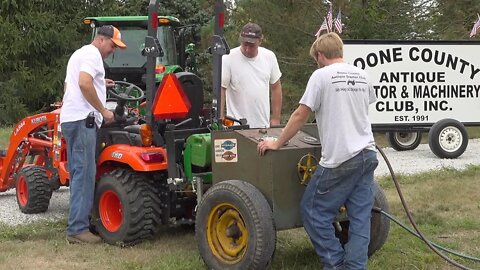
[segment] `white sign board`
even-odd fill
[[[464,123],[480,123],[480,43],[474,42],[403,42],[381,43],[377,42],[351,43],[347,41],[344,48],[344,60],[366,70],[370,77],[377,96],[377,102],[371,105],[369,113],[372,124],[412,124],[427,123],[432,124],[444,118],[452,118]]]

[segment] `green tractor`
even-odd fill
[[[145,51],[145,36],[147,36],[148,20],[148,16],[113,16],[109,17],[88,17],[83,20],[84,24],[89,25],[92,29],[92,41],[95,36],[100,26],[107,25],[113,25],[121,31],[122,35],[122,40],[129,46],[124,50],[118,50],[107,58],[104,62],[106,77],[118,81],[126,81],[134,84],[145,90],[146,80],[145,82],[147,57]],[[165,74],[181,72],[194,69],[191,65],[194,54],[194,43],[186,43],[187,38],[186,34],[187,27],[182,25],[178,18],[170,16],[158,16],[158,29],[156,38],[162,50],[156,59],[155,70],[155,79],[158,84]]]

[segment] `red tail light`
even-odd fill
[[[218,25],[222,30],[224,27],[225,20],[225,16],[224,12],[221,12],[218,16]]]
[[[151,24],[152,28],[157,29],[158,27],[158,13],[156,12],[154,12],[151,17]]]
[[[165,162],[165,158],[163,154],[158,152],[151,152],[147,153],[142,153],[141,156],[142,160],[146,162],[147,163]]]

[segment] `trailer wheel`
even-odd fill
[[[52,188],[45,170],[43,167],[37,166],[29,166],[21,169],[17,175],[16,180],[16,191],[17,203],[22,213],[30,214],[46,212],[47,211],[52,194]]]
[[[124,246],[127,245],[134,245],[152,237],[158,230],[161,223],[161,210],[158,195],[154,191],[151,180],[144,175],[127,169],[118,169],[102,176],[96,188],[94,205],[92,213],[92,221],[95,229],[99,234],[107,243]]]
[[[440,158],[456,158],[463,154],[467,147],[468,143],[468,137],[466,129],[462,123],[456,120],[452,119],[442,119],[434,124],[431,128],[429,132],[429,146],[431,150],[434,154]]]
[[[276,244],[276,233],[272,211],[264,196],[252,185],[246,182],[237,180],[229,180],[214,185],[206,192],[199,205],[196,220],[196,240],[201,255],[209,269],[265,269],[269,267],[272,260]]]
[[[370,242],[368,248],[368,256],[372,255],[384,245],[388,236],[390,228],[390,220],[385,216],[380,213],[372,212],[371,223],[371,229]],[[374,206],[379,208],[386,212],[389,212],[389,208],[388,203],[386,196],[384,192],[380,187],[376,181],[374,184],[375,193],[374,202]],[[336,231],[336,236],[339,238],[342,245],[346,244],[348,241],[348,233],[349,221],[342,221],[340,223],[342,230],[341,232]]]
[[[387,139],[390,145],[394,150],[399,151],[405,151],[412,150],[416,149],[421,142],[422,138],[422,133],[418,132],[388,132],[387,135]]]

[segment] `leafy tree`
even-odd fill
[[[12,124],[29,112],[34,112],[48,108],[51,103],[61,95],[63,91],[64,68],[69,55],[73,52],[73,48],[77,47],[82,36],[82,30],[78,27],[83,9],[76,1],[63,1],[47,0],[27,1],[1,0],[0,5],[0,35],[5,42],[0,42],[0,84],[1,88],[0,95],[0,107],[3,113],[0,117],[0,124]]]
[[[414,10],[415,0],[371,0],[369,1],[351,1],[347,6],[345,3],[345,34],[348,38],[355,39],[391,39],[396,40],[407,39],[411,39],[415,37],[415,27],[417,24],[415,17]]]
[[[71,53],[90,40],[89,28],[82,24],[82,18],[90,16],[147,15],[148,0],[28,0],[0,0],[0,36],[4,42],[0,43],[0,115],[0,124],[11,124],[27,114],[49,109],[49,104],[62,97],[66,64]],[[283,74],[282,83],[284,90],[284,111],[287,115],[297,104],[310,74],[317,66],[308,54],[311,43],[328,10],[327,1],[311,0],[225,0],[226,12],[225,36],[231,48],[237,46],[240,28],[247,22],[254,21],[263,27],[265,38],[263,45],[276,53]],[[470,31],[480,11],[480,1],[474,0],[331,0],[333,7],[333,18],[341,8],[344,33],[340,36],[346,39],[468,39]],[[164,0],[159,4],[159,14],[175,16],[190,27],[185,28],[192,42],[197,44],[199,72],[208,94],[211,90],[211,55],[207,53],[213,33],[213,0]]]
[[[239,0],[228,21],[230,25],[226,34],[230,44],[238,45],[238,34],[242,25],[249,21],[254,21],[261,25],[264,31],[265,38],[263,45],[276,53],[282,72],[282,82],[284,93],[284,105],[283,112],[288,114],[295,108],[300,97],[303,93],[307,81],[313,70],[317,68],[315,63],[308,54],[310,46],[315,39],[314,35],[322,23],[329,9],[328,1],[308,0]],[[425,2],[430,0],[331,0],[333,9],[333,19],[341,9],[342,14],[343,32],[341,36],[345,39],[379,39],[400,40],[431,37],[431,31],[426,31],[432,28],[432,4]]]
[[[0,36],[5,42],[0,43],[0,109],[2,113],[0,117],[0,124],[12,124],[28,114],[49,110],[49,106],[53,101],[61,99],[63,92],[63,86],[66,64],[71,54],[82,45],[89,42],[89,28],[82,24],[83,17],[93,16],[147,15],[148,0],[85,0],[81,1],[71,0],[58,1],[54,0],[32,0],[28,1],[12,0],[0,0]],[[196,0],[188,0],[180,1],[171,0],[162,2],[158,13],[175,16],[187,24],[194,25],[192,33],[199,30],[201,25],[211,18],[201,9]]]
[[[480,13],[480,2],[475,0],[456,1],[452,0],[440,0],[430,1],[424,0],[430,7],[429,18],[431,35],[433,39],[453,40],[464,39],[468,39],[470,31],[472,28],[474,23],[478,20],[477,13]]]

